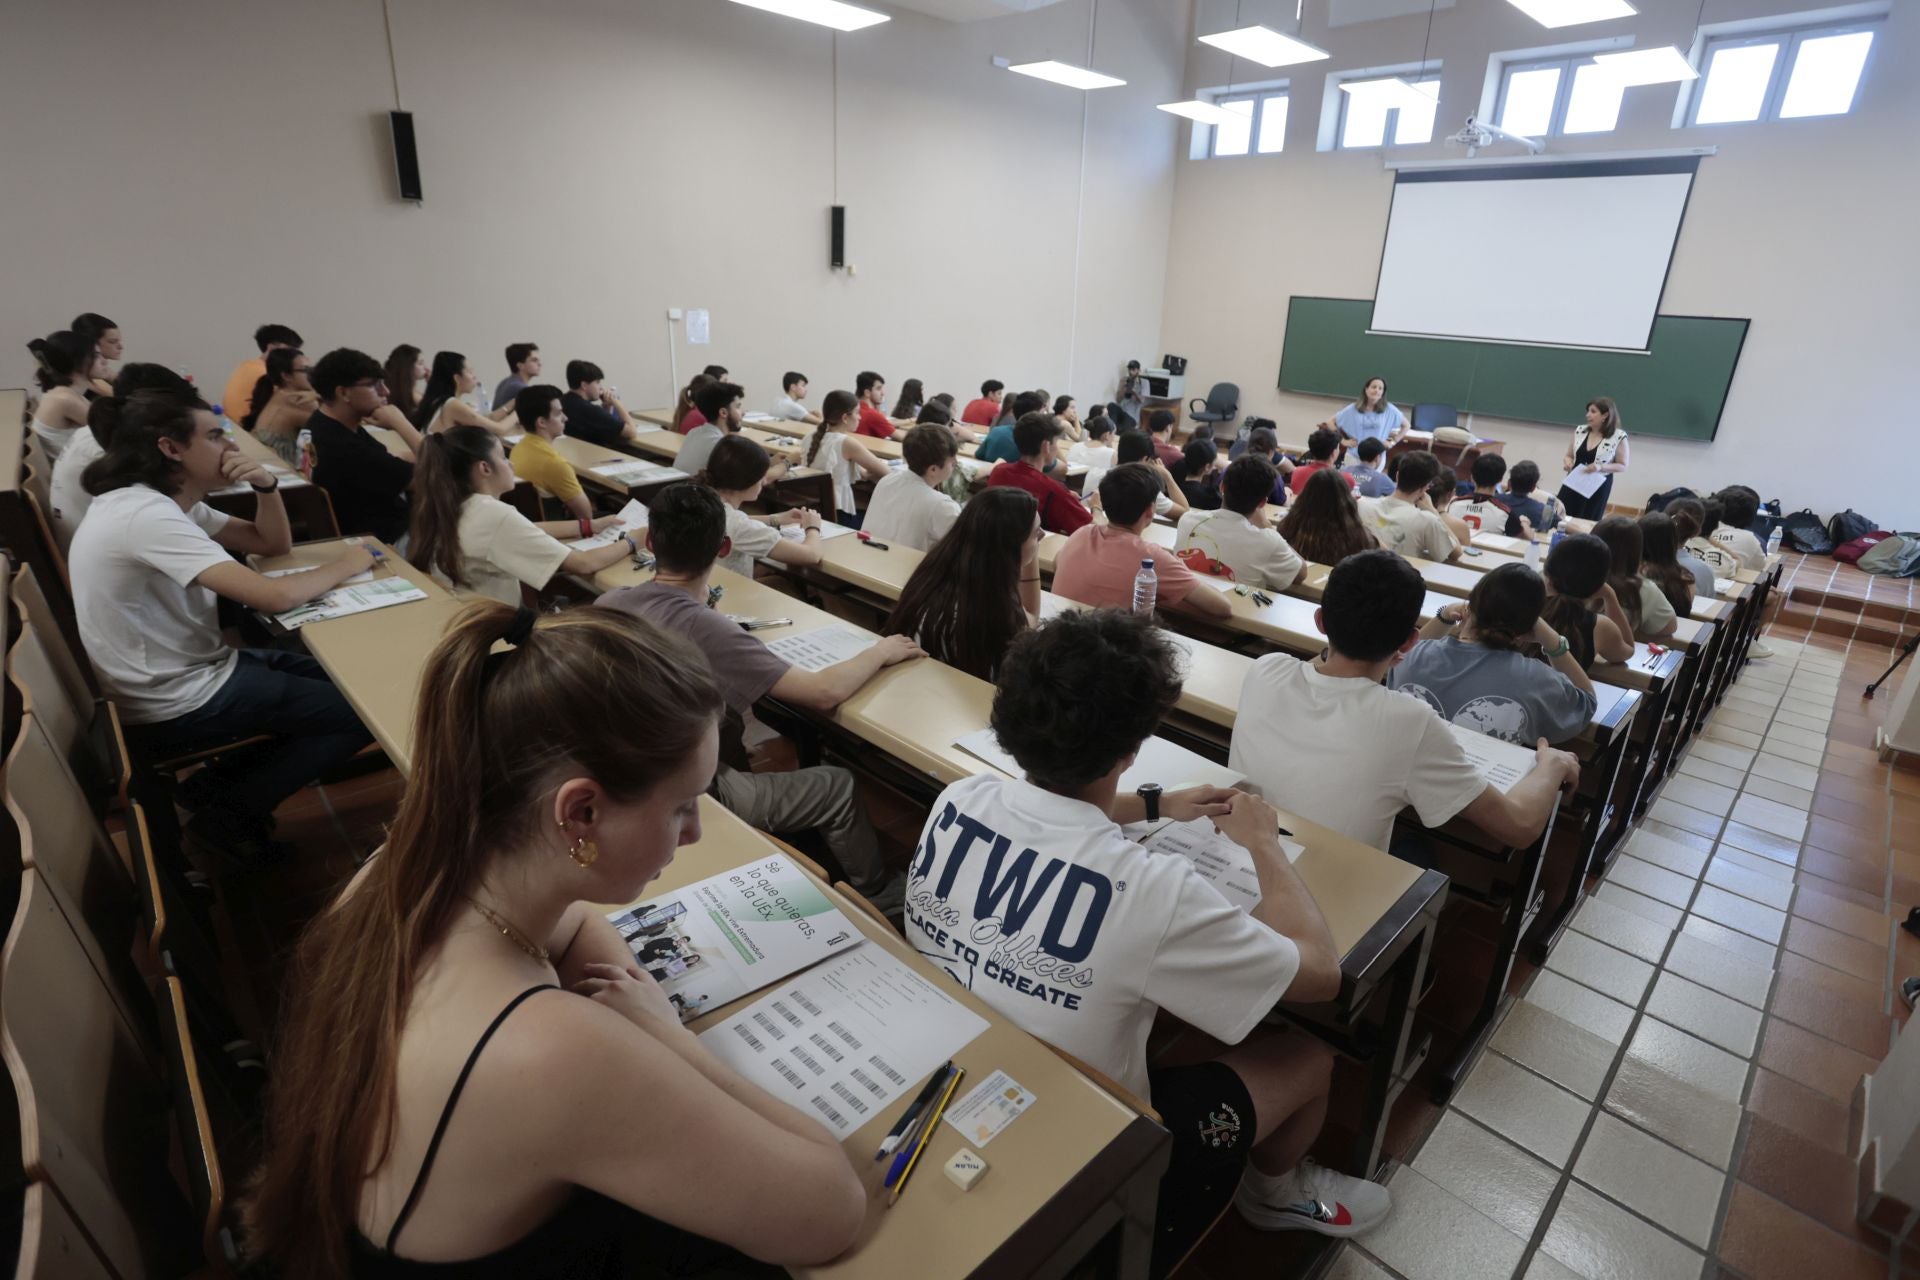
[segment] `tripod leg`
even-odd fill
[[[1871,699],[1878,689],[1904,661],[1913,656],[1920,644],[1920,632],[1908,640],[1885,672],[1867,687],[1863,693],[1863,699]]]

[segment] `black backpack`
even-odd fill
[[[1879,526],[1873,520],[1858,513],[1851,508],[1832,517],[1827,526],[1827,533],[1832,543],[1836,546],[1856,539],[1878,530]]]
[[[1699,495],[1689,488],[1679,487],[1674,489],[1654,494],[1646,500],[1645,507],[1646,512],[1662,512],[1673,501],[1683,498],[1695,498]]]
[[[1837,545],[1829,535],[1827,527],[1811,509],[1804,509],[1785,517],[1781,522],[1783,533],[1783,546],[1792,550],[1815,555],[1831,555]]]

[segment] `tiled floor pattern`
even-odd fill
[[[1589,899],[1410,1163],[1393,1175],[1394,1216],[1344,1249],[1331,1274],[1341,1280],[1495,1280],[1499,1278],[1830,1280],[1903,1275],[1883,1240],[1854,1224],[1848,1105],[1858,1079],[1876,1066],[1904,1009],[1892,993],[1897,977],[1920,971],[1920,942],[1894,926],[1920,898],[1920,773],[1887,769],[1868,748],[1872,718],[1859,710],[1858,691],[1889,659],[1883,648],[1848,656],[1844,642],[1817,635],[1809,645],[1772,632],[1773,659],[1753,661],[1684,758],[1597,892]],[[1920,1255],[1908,1250],[1904,1275],[1920,1278]]]

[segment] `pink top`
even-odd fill
[[[1056,556],[1052,589],[1064,597],[1098,607],[1131,608],[1133,583],[1144,559],[1153,560],[1158,581],[1157,601],[1177,605],[1198,585],[1198,579],[1170,550],[1150,542],[1129,531],[1109,525],[1088,524],[1072,534]]]

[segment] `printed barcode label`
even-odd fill
[[[823,1012],[821,1008],[810,1000],[796,988],[788,993],[789,998],[815,1016],[820,1016]]]
[[[752,1015],[752,1019],[766,1030],[773,1039],[779,1040],[784,1038],[785,1032],[768,1018],[764,1012],[756,1010]]]
[[[802,1077],[777,1058],[772,1060],[772,1064],[776,1070],[796,1088],[806,1088],[806,1083]]]
[[[859,1068],[849,1068],[850,1076],[878,1098],[883,1098],[887,1095],[885,1089]]]
[[[836,1062],[844,1061],[844,1054],[830,1043],[818,1032],[810,1033],[809,1040],[824,1053]]]
[[[860,1114],[864,1114],[868,1109],[868,1104],[858,1097],[841,1082],[835,1081],[830,1086],[833,1092],[841,1097]]]
[[[745,1026],[741,1024],[735,1024],[732,1029],[755,1050],[763,1053],[766,1047],[762,1041],[757,1037]]]
[[[827,1100],[815,1094],[811,1099],[812,1105],[826,1117],[838,1126],[847,1124],[846,1118],[831,1105]]]
[[[830,1021],[829,1026],[832,1031],[853,1050],[858,1051],[862,1048],[862,1043],[858,1038],[836,1021]]]
[[[801,1019],[779,1001],[771,1001],[771,1008],[790,1024],[795,1027],[802,1026]]]
[[[908,1083],[908,1079],[888,1066],[877,1054],[869,1057],[868,1061],[897,1086],[904,1086]]]
[[[797,1046],[791,1046],[788,1051],[792,1057],[810,1070],[816,1075],[823,1075],[825,1069],[822,1065],[803,1050]]]

